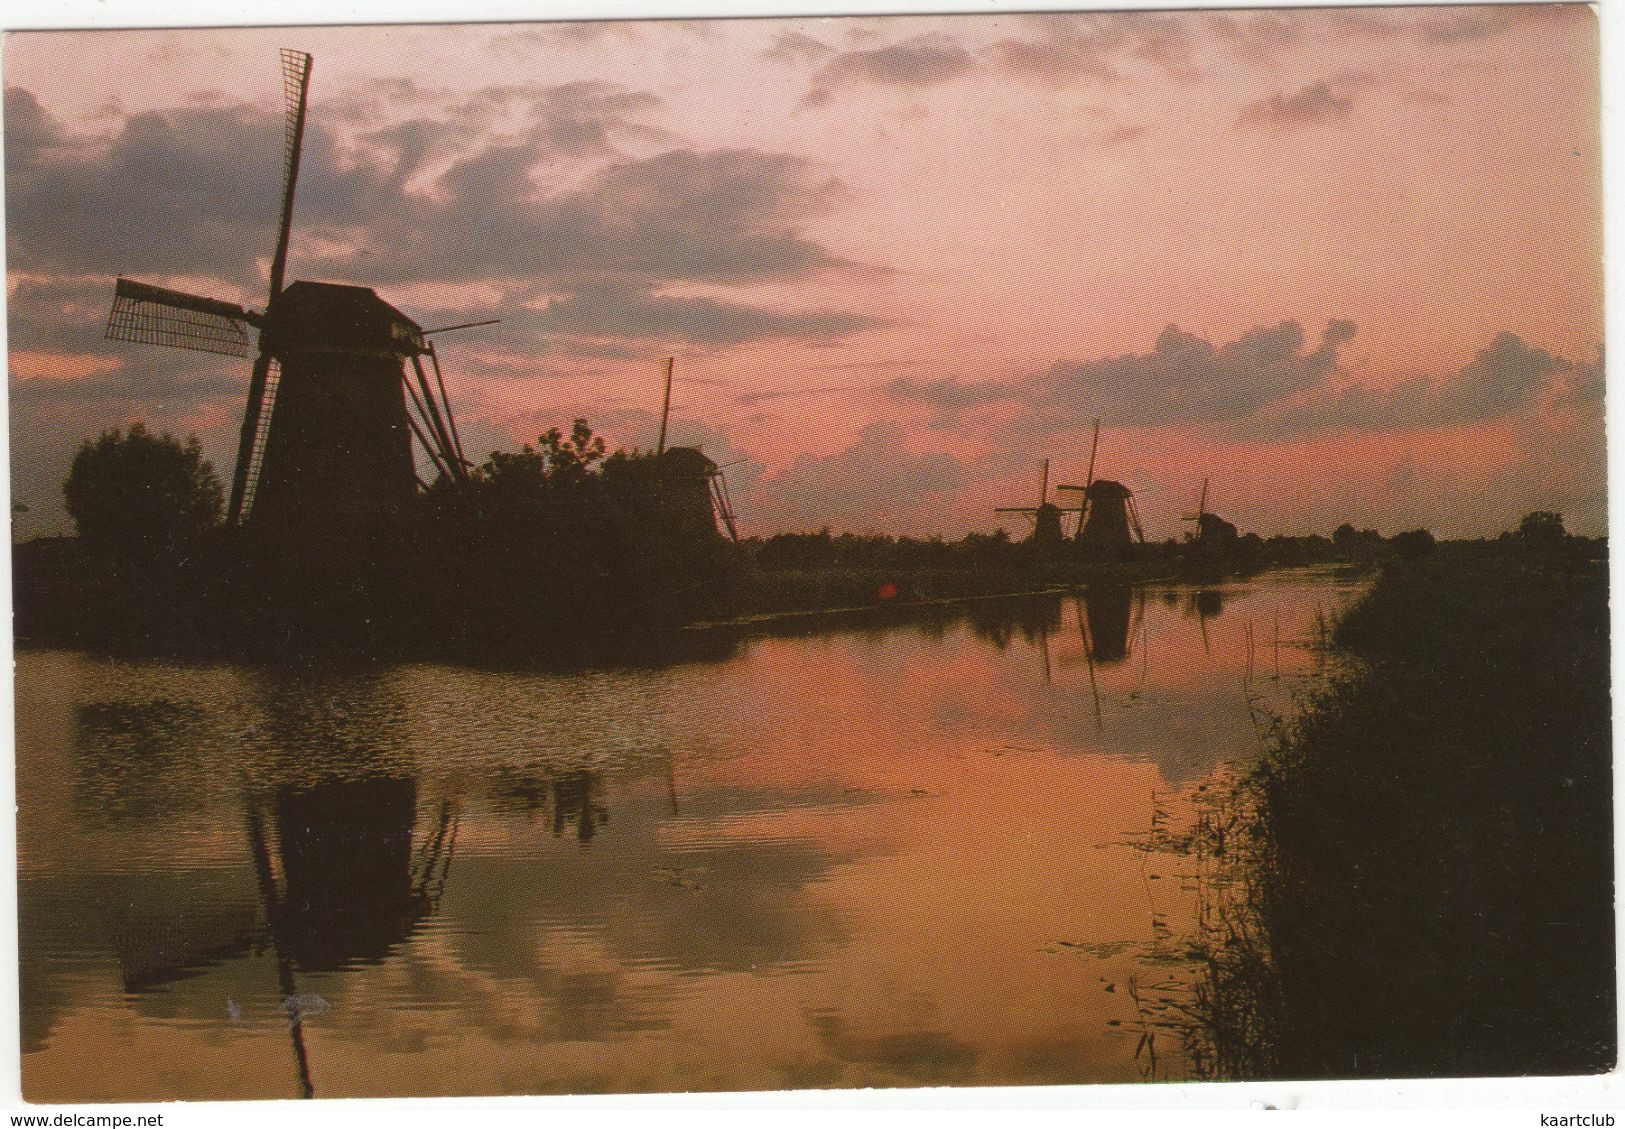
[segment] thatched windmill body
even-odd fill
[[[255,353],[228,504],[227,523],[273,533],[279,544],[325,545],[334,552],[397,522],[424,481],[416,472],[414,438],[434,469],[429,474],[460,482],[468,468],[429,333],[367,288],[304,280],[284,285],[295,195],[304,136],[312,59],[302,51],[281,51],[286,117],[281,208],[265,310],[256,312],[238,304],[119,278],[106,328],[108,338],[239,357]]]

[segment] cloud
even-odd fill
[[[803,105],[820,105],[839,91],[863,85],[870,85],[918,90],[949,82],[969,74],[976,66],[975,57],[953,38],[939,34],[928,34],[901,41],[879,48],[843,52],[833,57],[817,71],[803,100]]]
[[[450,111],[454,120],[480,123],[517,111],[534,123],[525,136],[540,156],[618,155],[620,142],[668,142],[676,136],[669,131],[651,124],[645,119],[665,108],[665,100],[653,93],[629,89],[613,82],[583,80],[557,85],[529,84],[495,84],[473,91]]]
[[[992,45],[986,50],[994,65],[1006,74],[1037,84],[1058,87],[1089,81],[1112,83],[1123,81],[1124,76],[1095,44],[1086,41],[1066,40],[1035,40],[1007,39]]]
[[[1568,363],[1541,349],[1529,346],[1515,334],[1503,331],[1453,377],[1436,388],[1431,399],[1431,413],[1445,422],[1468,423],[1503,418],[1527,407],[1550,383],[1553,376],[1569,367]]]
[[[25,153],[42,153],[68,146],[69,139],[62,125],[43,108],[34,94],[23,88],[11,86],[4,89],[5,138],[9,149],[14,147]]]
[[[1328,81],[1316,81],[1289,95],[1277,94],[1244,106],[1235,123],[1237,129],[1268,128],[1284,131],[1308,127],[1345,118],[1353,111],[1353,99],[1337,95]]]
[[[1152,352],[1058,364],[1046,373],[1011,382],[897,378],[884,387],[893,399],[931,408],[930,425],[942,429],[963,427],[968,413],[988,408],[987,419],[1010,434],[1052,434],[1078,429],[1097,416],[1121,427],[1205,425],[1215,435],[1242,441],[1279,441],[1338,431],[1393,432],[1489,423],[1525,415],[1550,394],[1556,406],[1597,407],[1602,393],[1601,365],[1577,365],[1528,344],[1511,332],[1502,332],[1455,373],[1441,380],[1418,377],[1384,389],[1359,382],[1335,386],[1329,382],[1339,371],[1339,350],[1356,332],[1352,321],[1332,320],[1312,350],[1296,321],[1251,330],[1220,346],[1170,326],[1161,333]]]
[[[546,87],[487,87],[440,116],[408,117],[345,142],[319,122],[308,132],[292,255],[293,273],[385,287],[481,283],[509,292],[514,334],[551,298],[556,326],[589,337],[685,336],[710,345],[774,339],[829,340],[877,323],[844,311],[780,309],[738,299],[675,297],[665,292],[684,283],[726,288],[788,282],[854,267],[803,232],[805,225],[842,204],[846,189],[807,158],[753,149],[672,149],[641,157],[618,154],[617,141],[657,142],[668,135],[645,119],[662,105],[656,96],[605,83],[585,82]],[[38,275],[187,276],[257,293],[274,226],[282,131],[281,116],[233,104],[196,105],[119,118],[104,138],[71,135],[24,89],[7,91],[8,247],[12,269]],[[38,293],[28,293],[19,327],[30,348],[55,331]],[[495,112],[519,107],[529,125],[518,137],[485,135],[481,108]],[[596,157],[587,173],[556,189],[544,177],[551,163]]]
[[[1593,409],[1600,412],[1604,399],[1606,383],[1605,374],[1604,351],[1600,346],[1595,362],[1575,363],[1569,368],[1564,388],[1558,406],[1579,406]]]
[[[997,382],[966,382],[954,377],[931,379],[904,376],[895,379],[884,386],[884,391],[895,399],[929,406],[933,411],[932,426],[942,429],[958,427],[963,413],[968,410],[998,403],[1020,399],[1020,391],[1014,386]]]
[[[1147,426],[1218,422],[1246,417],[1273,403],[1314,388],[1338,368],[1338,349],[1355,334],[1354,323],[1342,319],[1329,322],[1316,346],[1309,350],[1300,324],[1286,320],[1273,327],[1257,327],[1220,346],[1171,325],[1163,330],[1150,353],[1121,355],[1080,362],[1060,362],[1046,373],[1015,382],[965,382],[951,378],[928,382],[906,377],[894,380],[885,389],[893,398],[934,408],[936,426],[955,426],[965,410],[1000,403],[1012,405],[1017,413],[1008,426],[1026,433],[1050,433],[1082,427],[1090,418],[1103,417],[1120,426]]]
[[[142,364],[70,378],[41,377],[11,380],[9,395],[13,410],[43,403],[56,405],[93,404],[108,408],[132,409],[138,414],[143,410],[155,409],[170,413],[183,413],[217,400],[243,397],[247,382],[246,369],[236,374],[219,368],[193,372],[184,368],[170,369],[157,364]]]
[[[1439,44],[1445,44],[1497,36],[1516,26],[1528,13],[1517,7],[1491,7],[1471,7],[1463,10],[1431,13],[1417,24],[1415,34],[1423,41]]]
[[[612,40],[631,45],[643,39],[637,21],[563,21],[500,31],[487,42],[487,48],[493,53],[509,58],[528,60],[537,54],[560,49],[597,48]]]
[[[805,64],[828,57],[835,50],[820,40],[799,32],[787,31],[780,34],[769,48],[761,52],[760,57],[769,61],[786,64]]]
[[[1403,8],[1309,12],[1280,11],[1203,13],[1036,13],[1010,19],[1019,32],[993,42],[979,52],[987,65],[1016,80],[1053,88],[1126,82],[1147,71],[1187,84],[1202,81],[1208,71],[1234,69],[1236,59],[1252,67],[1278,67],[1294,52],[1346,53],[1350,40],[1391,41],[1433,50],[1491,38],[1537,22],[1572,19],[1580,4],[1414,9]],[[1334,98],[1347,97],[1331,83]]]
[[[843,187],[803,158],[751,149],[674,150],[649,157],[610,162],[575,186],[548,193],[536,180],[537,153],[533,144],[493,142],[450,165],[424,193],[395,193],[388,207],[369,210],[362,221],[328,212],[315,218],[315,228],[335,249],[315,260],[319,271],[366,277],[374,282],[498,280],[533,282],[549,293],[572,293],[611,284],[650,287],[682,281],[729,285],[798,279],[849,265],[801,232],[804,223],[833,209],[843,197]]]
[[[426,107],[446,102],[451,96],[447,89],[427,87],[411,78],[379,77],[369,81],[365,87],[349,89],[326,95],[315,102],[310,117],[326,122],[343,121],[362,125],[376,124],[388,117],[391,110]]]
[[[1606,535],[1608,528],[1608,447],[1602,399],[1602,356],[1595,363],[1575,364],[1567,375],[1566,385],[1553,402],[1554,411],[1521,413],[1511,419],[1516,457],[1494,476],[1483,493],[1499,505],[1498,524],[1509,525],[1524,513],[1541,509],[1562,511],[1569,530],[1590,535]]]
[[[681,340],[701,346],[719,346],[776,339],[812,341],[843,337],[884,324],[879,319],[836,309],[783,310],[704,297],[664,295],[646,287],[609,285],[580,291],[550,302],[545,310],[545,327],[551,332],[597,339]]]
[[[103,328],[113,295],[112,281],[98,277],[44,278],[34,277],[15,280],[5,301],[9,348],[15,352],[49,352],[71,354],[101,354],[122,352],[122,346],[105,340]]]
[[[1177,17],[1147,17],[1137,30],[1138,34],[1132,52],[1135,58],[1153,65],[1178,82],[1188,83],[1198,81],[1201,76],[1191,60],[1192,44],[1188,20]]]
[[[282,139],[281,119],[240,106],[192,105],[127,117],[105,140],[73,136],[24,89],[8,88],[5,95],[7,248],[10,268],[34,273],[103,274],[142,270],[152,273],[198,273],[240,278],[254,269],[255,256],[269,254],[276,213]]]
[[[1565,4],[1484,5],[1406,9],[1402,8],[1351,10],[1328,14],[1333,37],[1384,41],[1404,37],[1424,46],[1448,45],[1500,36],[1518,28],[1548,21],[1572,18],[1585,5]]]
[[[1117,14],[1033,14],[1020,19],[1029,34],[1005,38],[992,43],[982,52],[992,66],[1017,80],[1058,88],[1085,83],[1114,83],[1126,81],[1132,69],[1146,64],[1181,83],[1195,82],[1202,77],[1192,58],[1194,43],[1188,16],[1179,15],[1164,16],[1144,13]]]
[[[772,401],[787,399],[852,393],[862,391],[858,386],[845,385],[783,390],[765,390],[742,393],[735,396],[735,403],[744,406],[753,406]]]
[[[1348,68],[1343,68],[1326,81],[1334,92],[1345,92],[1361,89],[1366,89],[1380,85],[1382,80],[1371,71]]]
[[[1034,34],[998,40],[984,49],[984,54],[995,68],[1014,78],[1039,85],[1062,87],[1084,82],[1117,83],[1125,78],[1113,59],[1123,40],[1120,23],[1106,16],[1030,15],[1022,21]]]
[[[1265,66],[1277,64],[1281,53],[1301,42],[1306,34],[1299,13],[1282,11],[1252,14],[1218,13],[1210,16],[1207,24],[1210,34],[1237,56],[1247,62]]]
[[[1554,378],[1576,367],[1524,341],[1511,332],[1503,332],[1456,373],[1442,380],[1416,378],[1382,390],[1359,382],[1336,389],[1317,390],[1305,398],[1250,421],[1245,431],[1260,437],[1285,438],[1330,431],[1394,431],[1477,424],[1505,419],[1529,410],[1545,392],[1554,387]],[[1576,385],[1590,391],[1594,385],[1583,379]]]
[[[647,283],[680,279],[731,282],[783,279],[836,265],[837,259],[797,230],[802,220],[826,213],[841,199],[840,185],[800,157],[746,149],[672,152],[610,161],[576,187],[548,193],[536,177],[541,164],[562,152],[602,151],[616,132],[659,136],[632,116],[650,110],[658,100],[598,83],[581,83],[525,93],[540,120],[519,140],[474,141],[471,128],[444,119],[412,118],[364,135],[350,152],[318,124],[308,133],[295,230],[326,245],[315,265],[369,282],[452,281],[497,277],[634,275]],[[130,117],[102,144],[70,138],[26,90],[8,91],[8,240],[14,269],[54,273],[112,273],[121,269],[241,278],[267,253],[278,199],[281,117],[238,106],[185,107]],[[466,149],[417,192],[407,185],[436,159],[460,147]],[[514,97],[514,91],[485,91],[481,98]],[[63,207],[72,207],[75,223],[60,223]]]
[[[848,530],[939,531],[943,524],[943,511],[952,507],[958,493],[983,474],[955,455],[943,453],[912,454],[907,448],[905,428],[893,421],[878,421],[864,427],[849,447],[828,455],[799,454],[787,469],[759,484],[754,501],[755,510],[776,527],[810,529],[826,526]]]

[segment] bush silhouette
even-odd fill
[[[115,428],[81,444],[63,487],[66,507],[87,547],[116,555],[135,554],[147,556],[175,552],[221,520],[223,490],[212,466],[203,456],[195,435],[183,444],[168,434],[154,435],[137,422],[124,433]]]

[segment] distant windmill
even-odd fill
[[[1032,517],[1036,526],[1031,539],[1037,544],[1057,545],[1063,542],[1061,515],[1067,512],[1079,512],[1074,509],[1064,509],[1048,501],[1049,487],[1050,459],[1046,458],[1042,460],[1041,487],[1037,505],[1028,507],[995,507],[995,513],[1015,513]]]
[[[1200,548],[1223,550],[1235,543],[1238,538],[1238,531],[1235,525],[1210,510],[1208,503],[1210,480],[1204,478],[1196,513],[1181,514],[1181,520],[1194,523],[1194,530],[1188,539]]]
[[[415,437],[438,476],[454,483],[466,480],[468,467],[430,334],[490,323],[484,321],[426,331],[367,288],[303,280],[284,286],[294,200],[304,136],[312,58],[306,53],[284,49],[280,52],[286,116],[280,220],[271,263],[266,309],[259,313],[234,303],[118,278],[106,330],[107,338],[240,357],[250,354],[249,327],[259,332],[229,498],[228,523],[295,525],[309,534],[344,533],[401,512],[426,482],[417,475],[412,445]],[[433,371],[432,383],[422,360],[426,356]]]
[[[738,542],[737,519],[727,484],[725,470],[696,447],[676,447],[668,449],[666,443],[670,413],[675,357],[667,356],[664,368],[664,393],[656,451],[668,482],[678,485],[678,497],[666,499],[668,507],[674,506],[687,513],[705,511],[712,528],[720,521],[731,540]]]
[[[1114,550],[1135,543],[1144,544],[1145,537],[1132,490],[1121,482],[1094,478],[1094,471],[1099,440],[1100,422],[1096,419],[1087,479],[1084,485],[1059,485],[1058,490],[1082,493],[1076,537],[1080,545],[1099,550]]]
[[[1097,417],[1093,424],[1093,436],[1085,486],[1080,487],[1073,485],[1057,485],[1057,492],[1078,492],[1082,495],[1077,509],[1078,518],[1074,536],[1080,536],[1087,520],[1088,504],[1088,491],[1094,480],[1094,472],[1100,432],[1100,421]]]

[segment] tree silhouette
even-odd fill
[[[1436,537],[1425,527],[1394,534],[1389,543],[1394,553],[1403,557],[1422,557],[1433,552],[1436,546]]]
[[[584,418],[577,418],[573,422],[570,434],[566,436],[555,426],[539,437],[540,453],[545,463],[545,478],[548,489],[557,492],[567,492],[579,489],[593,472],[593,465],[605,458],[606,446],[602,437],[596,436]]]
[[[567,437],[557,426],[538,437],[539,447],[525,443],[518,452],[492,451],[488,460],[476,471],[475,480],[495,499],[507,501],[537,500],[549,494],[581,492],[595,476],[594,465],[605,459],[606,446],[602,437],[596,436],[585,419],[576,418]]]
[[[183,444],[169,434],[155,435],[136,422],[125,433],[115,428],[81,444],[63,487],[66,507],[87,547],[116,554],[173,552],[220,521],[223,496],[220,482],[194,435]]]
[[[1536,511],[1528,514],[1522,519],[1516,536],[1527,547],[1538,550],[1554,550],[1566,543],[1567,535],[1562,514],[1550,511]]]

